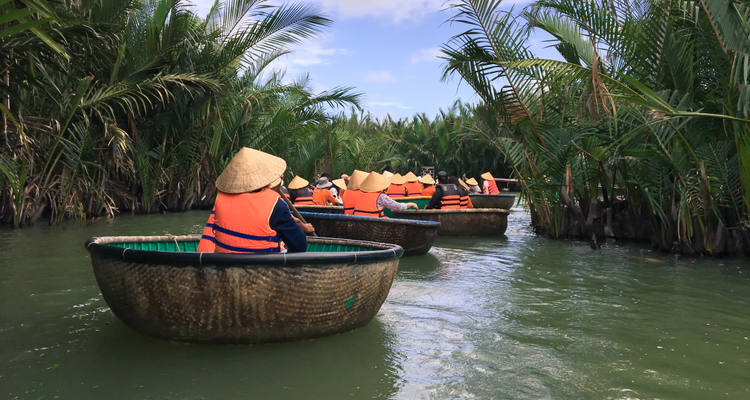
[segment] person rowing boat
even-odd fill
[[[283,159],[254,149],[242,147],[217,179],[215,185],[219,192],[198,246],[197,252],[241,253],[305,252],[307,247],[305,232],[310,233],[314,232],[312,225],[303,223],[292,216],[289,208],[278,192],[286,165]]]
[[[417,203],[410,202],[405,204],[397,202],[389,197],[385,192],[389,187],[391,183],[382,175],[376,172],[371,172],[362,183],[359,188],[361,192],[358,197],[354,211],[354,215],[373,217],[383,217],[383,209],[387,208],[393,211],[403,211],[409,208],[418,209]]]

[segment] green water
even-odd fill
[[[99,293],[83,243],[89,236],[199,233],[206,213],[126,217],[85,226],[75,224],[0,232],[0,399],[302,399],[376,398],[577,399],[681,399],[750,398],[750,270],[747,259],[688,259],[643,250],[639,247],[610,244],[600,251],[592,251],[587,244],[545,240],[534,236],[526,227],[528,215],[517,209],[511,216],[506,238],[439,238],[427,256],[404,258],[388,299],[374,320],[364,328],[336,336],[298,342],[260,345],[195,345],[152,339],[130,330],[112,315]]]

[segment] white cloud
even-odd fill
[[[384,17],[392,19],[395,22],[401,22],[411,20],[418,20],[430,13],[440,11],[443,7],[445,0],[318,0],[324,11],[337,14],[343,18],[362,17]]]
[[[391,72],[387,71],[371,71],[366,74],[364,78],[365,82],[376,83],[391,83],[396,81],[395,76]]]
[[[414,64],[422,63],[437,62],[441,61],[439,57],[442,55],[441,49],[436,47],[432,48],[420,49],[417,53],[411,56],[411,63]]]
[[[287,76],[294,77],[307,71],[307,67],[314,65],[326,65],[331,63],[331,59],[336,56],[349,54],[348,49],[338,48],[330,48],[325,46],[326,42],[330,41],[332,35],[320,35],[314,40],[310,40],[293,48],[291,53],[281,57],[275,61],[270,65],[270,69],[277,71],[286,71]]]
[[[366,103],[369,106],[376,107],[391,108],[395,108],[405,110],[409,110],[414,108],[411,107],[398,102],[388,101],[370,101]]]

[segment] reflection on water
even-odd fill
[[[75,224],[0,232],[0,366],[0,398],[280,398],[671,398],[750,398],[750,272],[742,259],[686,259],[654,252],[632,245],[609,244],[600,251],[592,251],[585,242],[550,241],[533,235],[527,227],[528,215],[518,208],[510,215],[507,235],[495,238],[439,238],[428,255],[403,258],[389,298],[374,321],[363,328],[340,335],[307,341],[259,345],[194,345],[149,338],[129,329],[113,316],[100,296],[83,243],[88,236],[200,232],[205,216],[204,212],[128,217],[85,226]]]

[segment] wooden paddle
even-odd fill
[[[282,193],[279,186],[274,189],[286,203],[296,218],[300,220],[302,223],[307,224],[305,220],[301,215],[293,204],[283,192]],[[314,236],[318,236],[313,230],[312,235]]]

